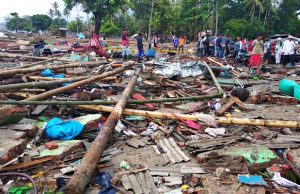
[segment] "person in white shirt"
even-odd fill
[[[291,66],[295,66],[295,61],[294,63],[295,57],[295,44],[293,40],[292,42],[292,37],[290,36],[288,36],[288,39],[284,42],[282,50],[283,59],[283,63],[284,67],[287,63],[290,63]]]
[[[275,48],[275,57],[276,65],[279,65],[281,62],[281,58],[283,43],[281,40],[280,36],[278,39],[277,37],[277,42]]]

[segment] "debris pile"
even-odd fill
[[[139,64],[133,60],[127,61],[117,58],[117,51],[100,49],[98,44],[87,46],[89,41],[83,39],[80,44],[70,46],[48,45],[52,53],[44,57],[46,50],[39,50],[27,41],[5,44],[1,42],[2,51],[0,55],[0,131],[0,183],[1,193],[134,193],[141,194],[164,193],[168,194],[195,193],[300,193],[300,133],[296,130],[300,128],[299,77],[294,75],[298,72],[297,67],[290,69],[275,67],[258,76],[248,75],[246,66],[232,66],[230,60],[222,61],[212,57],[200,58],[188,53],[157,53],[156,57]]]

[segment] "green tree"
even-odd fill
[[[230,19],[224,24],[223,28],[226,33],[231,35],[234,39],[239,36],[241,37],[245,37],[247,26],[247,21],[244,19]]]
[[[42,31],[46,30],[50,27],[52,23],[52,19],[49,16],[41,14],[36,14],[38,15],[33,15],[31,18],[32,25],[34,29],[38,30],[42,30]]]
[[[12,13],[9,14],[11,15],[7,18],[7,22],[6,25],[9,30],[13,30],[17,31],[20,30],[20,26],[21,22],[20,20],[21,20],[18,14],[19,13],[14,12]]]
[[[70,21],[67,26],[68,29],[72,32],[76,32],[76,33],[84,31],[83,30],[84,26],[81,20],[73,20],[75,21]]]
[[[108,35],[115,35],[119,34],[120,30],[114,23],[108,20],[108,21],[105,22],[101,27],[100,32],[105,34]]]
[[[92,13],[94,17],[95,27],[95,33],[99,35],[101,24],[102,19],[105,18],[110,15],[110,16],[117,11],[120,7],[122,5],[127,2],[124,0],[64,0],[65,4],[66,4],[66,8],[71,10],[76,5],[80,4],[84,7],[84,12],[88,13]]]

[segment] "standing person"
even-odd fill
[[[222,41],[223,35],[221,34],[219,34],[218,38],[216,40],[216,46],[215,44],[216,50],[216,56],[217,58],[222,59],[224,57],[222,47],[223,49]]]
[[[292,42],[292,36],[288,36],[288,39],[284,42],[282,50],[283,59],[283,63],[284,67],[288,62],[290,62],[290,66],[295,66],[295,44],[293,40]]]
[[[261,58],[263,54],[263,38],[265,37],[261,34],[259,34],[255,40],[254,40],[252,44],[253,46],[253,50],[251,54],[249,65],[249,70],[251,74],[251,72],[252,68],[254,67],[258,68],[256,70],[256,72],[258,75],[260,71],[261,59]]]
[[[178,49],[179,51],[183,51],[184,50],[184,46],[185,40],[183,37],[184,36],[181,36],[178,42]]]
[[[144,53],[143,44],[143,34],[141,33],[139,33],[137,37],[137,45],[138,53],[137,57],[139,64],[141,61],[141,57],[144,55],[146,58],[147,56],[145,52]]]
[[[202,36],[199,41],[198,43],[199,47],[199,56],[201,59],[204,55],[204,50],[205,48],[203,43],[205,38],[206,37]]]
[[[281,40],[280,36],[278,39],[277,37],[277,42],[275,48],[275,57],[276,65],[279,65],[281,62],[281,58],[283,43]]]
[[[234,58],[236,58],[241,50],[242,50],[242,42],[240,38],[241,37],[237,37],[237,39],[235,43],[234,50]]]
[[[131,54],[129,48],[129,41],[128,34],[127,30],[123,30],[121,36],[121,45],[123,50],[122,55],[122,56],[124,60],[127,59],[127,60],[129,59]]]
[[[210,56],[210,48],[209,50],[210,45],[209,38],[209,34],[206,34],[203,40],[204,50],[204,56]]]
[[[271,49],[270,38],[269,40],[268,38],[264,44],[264,50],[263,48],[264,55],[263,60],[264,60],[266,64],[270,64],[269,63],[271,60]]]
[[[178,46],[179,40],[176,36],[175,34],[172,40],[172,43],[175,50],[177,50]]]
[[[225,45],[225,56],[228,56],[230,53],[230,42],[231,38],[230,35],[228,35],[226,36]]]
[[[157,43],[158,37],[157,39],[156,33],[154,33],[151,40],[152,47],[150,48],[155,48],[153,49],[157,48]]]

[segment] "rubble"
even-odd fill
[[[30,54],[27,41],[17,43],[26,46],[26,51],[8,50],[0,53],[0,131],[0,177],[4,188],[11,187],[14,192],[33,192],[33,184],[24,184],[24,178],[12,178],[10,173],[20,172],[31,177],[40,194],[45,192],[84,193],[88,187],[98,193],[204,193],[254,193],[299,192],[300,169],[300,135],[298,130],[300,126],[298,88],[299,79],[282,67],[274,66],[274,71],[262,74],[255,78],[246,73],[246,67],[233,66],[229,61],[224,61],[211,57],[199,58],[192,54],[175,53],[171,56],[159,51],[152,60],[138,64],[135,60],[125,61],[114,57],[114,50],[110,57],[99,53],[83,52],[63,53],[59,56],[34,56]],[[284,87],[287,82],[293,86]],[[6,63],[10,60],[14,65]],[[43,187],[47,182],[49,187]],[[82,42],[89,42],[83,38]]]

